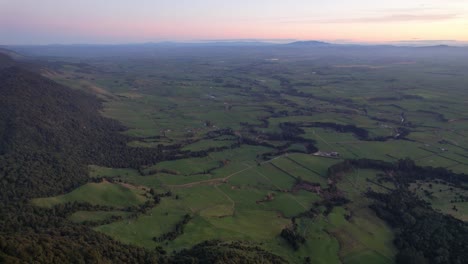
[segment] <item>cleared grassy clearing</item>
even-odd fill
[[[124,181],[122,182],[127,182],[133,185],[138,186],[144,186],[148,188],[152,188],[156,190],[159,190],[163,188],[164,184],[161,178],[163,178],[165,174],[159,174],[155,175],[150,175],[144,176],[136,175],[124,176],[120,176],[116,179]]]
[[[179,175],[165,174],[160,173],[153,176],[157,178],[157,179],[163,186],[167,186],[168,188],[178,186],[182,186],[187,185],[188,188],[190,184],[196,184],[202,181],[207,181],[216,179],[210,174],[199,174],[187,176],[183,175]]]
[[[339,251],[340,247],[339,242],[327,229],[328,224],[326,219],[322,217],[319,217],[313,220],[306,218],[301,218],[299,222],[299,230],[302,235],[307,239],[303,247],[299,249],[298,253],[304,256],[309,256],[312,263],[328,264],[329,263],[341,263],[339,255]]]
[[[324,179],[326,179],[327,172],[328,168],[334,164],[341,162],[341,160],[337,159],[333,159],[304,154],[290,154],[287,158],[295,161],[296,162],[312,171],[316,172],[318,174]]]
[[[182,148],[182,150],[194,151],[198,151],[205,150],[211,148],[215,148],[228,147],[235,143],[234,141],[226,140],[218,140],[210,139],[208,140],[203,140],[193,143]]]
[[[120,176],[130,177],[131,176],[138,176],[139,174],[137,170],[131,169],[124,169],[112,168],[102,167],[94,165],[89,165],[90,176],[93,178],[115,177]]]
[[[194,214],[200,214],[204,215],[208,217],[219,217],[231,215],[233,214],[235,209],[235,205],[232,200],[221,191],[215,186],[195,186],[190,188],[182,189],[175,191],[180,199],[181,199],[180,203],[190,210]],[[215,210],[217,209],[221,210],[218,212]]]
[[[69,220],[77,223],[81,223],[85,221],[100,221],[108,219],[112,217],[113,216],[120,216],[124,217],[130,214],[128,212],[118,211],[77,211],[68,217]]]
[[[265,164],[260,167],[256,168],[257,173],[262,176],[267,178],[271,183],[273,185],[278,188],[282,190],[287,190],[291,189],[294,185],[296,181],[294,178],[288,175],[274,167],[273,165],[269,164]]]
[[[151,210],[146,215],[142,215],[135,219],[128,219],[101,226],[95,228],[95,230],[102,232],[116,238],[125,243],[142,246],[149,248],[153,248],[157,245],[152,239],[153,237],[158,236],[164,233],[171,231],[173,227],[187,212],[185,207],[181,205],[174,199],[163,199],[159,205]]]
[[[172,174],[181,175],[189,175],[202,174],[208,172],[210,169],[219,167],[221,161],[212,159],[209,157],[205,157],[201,158],[195,158],[185,159],[170,161],[161,162],[154,166],[150,167],[144,170],[149,172],[155,170],[166,170],[172,172]]]
[[[336,207],[329,216],[332,232],[340,242],[340,254],[346,263],[356,261],[357,255],[364,255],[366,259],[378,261],[375,263],[391,263],[394,255],[396,251],[393,245],[393,241],[394,237],[391,229],[384,221],[377,217],[373,211],[368,208],[371,202],[364,195],[365,191],[371,189],[377,192],[387,192],[395,187],[387,183],[378,183],[378,175],[380,172],[372,170],[357,170],[351,173],[347,173],[338,184],[338,187],[345,192],[346,197],[353,202],[343,207]],[[351,215],[349,220],[345,220],[345,215]]]
[[[319,174],[319,172],[309,168],[305,166],[293,159],[290,159],[288,155],[288,157],[284,157],[273,161],[273,164],[289,173],[289,174],[294,176],[298,179],[305,180],[314,183],[319,183],[324,188],[327,184],[325,178]]]
[[[245,171],[230,178],[228,183],[234,188],[253,188],[261,190],[274,190],[278,189],[270,180],[269,178],[259,173],[257,167],[253,168]]]
[[[132,188],[117,184],[104,181],[100,183],[89,183],[80,187],[69,193],[54,197],[32,199],[32,203],[38,206],[50,208],[55,205],[64,203],[77,201],[80,202],[87,202],[94,205],[114,206],[120,208],[137,205],[141,204],[146,201],[146,197],[142,194],[146,193],[140,189]]]
[[[432,207],[436,210],[446,214],[450,215],[463,221],[468,221],[468,191],[463,189],[450,186],[446,184],[433,182],[419,182],[411,185],[410,189],[418,195],[422,199],[430,203]]]

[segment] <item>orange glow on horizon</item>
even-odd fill
[[[334,0],[329,3],[313,3],[303,0],[297,0],[292,7],[279,0],[250,3],[226,3],[227,7],[212,0],[202,0],[183,6],[167,2],[165,7],[161,8],[162,4],[155,1],[145,1],[147,6],[118,1],[117,6],[85,0],[86,8],[76,4],[46,0],[49,6],[25,9],[23,5],[14,6],[16,2],[27,2],[31,0],[16,0],[8,3],[11,10],[0,10],[0,36],[20,36],[27,39],[30,34],[31,41],[45,35],[43,42],[59,42],[68,41],[120,43],[169,40],[180,41],[194,41],[216,39],[286,39],[361,42],[369,42],[380,43],[407,40],[454,40],[468,42],[468,18],[465,14],[464,9],[468,14],[468,2],[458,1],[443,4],[434,0],[426,0],[437,8],[406,7],[412,3],[401,0],[396,0],[391,3],[373,3],[372,11],[367,10],[363,5],[370,4],[365,0],[356,0],[351,3],[338,3]],[[361,6],[352,4],[361,1]],[[76,11],[69,7],[75,5]]]

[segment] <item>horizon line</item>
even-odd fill
[[[153,41],[131,42],[117,42],[113,43],[111,42],[101,43],[97,42],[71,43],[47,43],[43,44],[39,43],[27,44],[4,44],[0,43],[0,47],[11,46],[115,46],[134,45],[167,44],[194,44],[227,43],[225,44],[234,43],[257,43],[277,45],[288,44],[299,42],[321,42],[334,45],[361,45],[365,46],[370,45],[383,45],[406,46],[418,46],[429,45],[433,46],[437,45],[460,46],[468,45],[468,41],[462,40],[436,40],[432,39],[422,40],[405,40],[383,41],[365,41],[343,40],[332,40],[310,39],[292,39],[288,38],[282,39],[281,38],[275,39],[263,39],[247,38],[245,39],[204,39],[182,40],[165,40]]]

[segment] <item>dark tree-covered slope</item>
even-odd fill
[[[14,64],[14,62],[9,56],[2,52],[1,48],[0,50],[0,69],[13,66]]]
[[[100,103],[96,97],[64,87],[38,75],[16,67],[0,70],[0,175],[2,182],[0,189],[4,199],[27,198],[54,194],[70,190],[86,182],[87,178],[86,161],[90,163],[95,160],[99,163],[103,162],[101,151],[111,147],[115,149],[124,147],[126,143],[126,138],[117,133],[123,130],[122,126],[112,120],[103,118],[99,114]]]
[[[4,199],[9,200],[54,195],[68,191],[86,182],[88,177],[86,165],[93,164],[114,167],[128,167],[137,168],[141,166],[153,164],[161,160],[180,158],[192,153],[180,153],[177,147],[145,148],[128,148],[127,143],[132,139],[119,133],[126,129],[114,120],[102,117],[99,112],[101,107],[101,101],[92,95],[65,87],[39,75],[17,67],[10,67],[0,71],[0,190]]]
[[[287,263],[284,259],[262,249],[254,246],[244,244],[240,242],[226,243],[227,242],[216,241],[207,241],[199,244],[188,250],[183,250],[173,257],[171,262],[177,264],[189,263],[200,264],[205,263],[222,264],[260,263],[269,264],[283,264]]]
[[[125,128],[116,121],[102,117],[99,112],[101,108],[101,101],[92,95],[63,86],[18,66],[15,62],[7,57],[0,57],[0,119],[0,263],[180,263],[185,260],[206,264],[206,260],[222,260],[227,252],[241,264],[245,256],[250,260],[260,261],[266,256],[275,262],[281,258],[258,249],[253,249],[249,247],[216,245],[216,251],[212,251],[213,247],[199,246],[176,257],[162,256],[158,250],[149,250],[120,243],[103,234],[94,231],[86,226],[75,224],[66,219],[66,212],[59,208],[45,209],[32,206],[29,202],[30,198],[50,196],[67,192],[89,181],[87,165],[94,164],[112,167],[128,167],[137,168],[163,160],[182,158],[189,155],[201,155],[201,153],[180,152],[177,146],[151,149],[147,148],[132,148],[127,146],[127,142],[131,139],[121,133]]]
[[[53,210],[36,208],[29,204],[28,198],[53,195],[65,192],[87,182],[88,178],[87,164],[94,160],[100,164],[106,164],[105,151],[125,149],[128,138],[118,133],[125,128],[114,121],[100,116],[99,111],[101,104],[97,98],[62,86],[41,76],[18,67],[0,67],[0,262],[16,263],[153,263],[164,260],[159,258],[159,254],[135,247],[124,245],[86,227],[72,224]],[[6,59],[0,63],[16,64],[11,60]],[[116,159],[110,157],[111,162]]]

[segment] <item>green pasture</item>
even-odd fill
[[[80,223],[86,221],[102,221],[110,218],[113,216],[120,216],[124,217],[130,214],[128,212],[118,211],[77,211],[68,217],[69,220],[73,222]]]
[[[146,192],[140,189],[127,187],[119,184],[107,182],[102,182],[100,183],[89,183],[79,187],[71,192],[66,194],[53,197],[43,198],[37,198],[32,200],[33,204],[41,207],[45,207],[49,208],[55,205],[70,202],[87,202],[94,205],[114,206],[120,208],[138,205],[146,201],[144,194]]]

